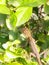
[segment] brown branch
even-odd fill
[[[32,38],[30,30],[26,27],[22,29],[22,31],[26,37],[29,41],[30,47],[31,45],[32,53],[33,51],[37,59],[39,65],[42,65],[40,58],[40,56],[38,50],[36,46],[36,42],[34,38]]]

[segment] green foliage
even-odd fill
[[[49,13],[49,5],[47,4],[45,4],[45,11],[48,15]]]
[[[16,26],[19,26],[23,24],[28,21],[30,17],[32,14],[32,7],[21,7],[16,10],[17,22]]]
[[[23,35],[22,30],[23,27],[26,26],[29,28],[33,35],[32,35],[37,42],[36,46],[37,45],[38,52],[41,53],[41,51],[43,51],[47,49],[49,49],[49,0],[0,0],[0,65],[38,65],[38,63],[35,57],[31,56],[30,58],[30,54],[32,51],[29,44],[27,43],[29,43],[25,36]],[[41,56],[41,60],[44,65],[49,64],[49,54],[48,52],[44,58],[44,55]],[[43,6],[41,11],[40,12],[39,14],[39,10],[40,6]]]

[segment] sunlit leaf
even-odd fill
[[[12,62],[12,63],[7,64],[9,65],[23,65],[23,64],[16,62]]]
[[[12,45],[10,41],[7,42],[2,45],[2,47],[5,49],[7,49]]]
[[[3,62],[4,61],[4,57],[3,57],[4,56],[2,53],[0,53],[0,62]],[[2,55],[3,55],[3,56]]]
[[[5,5],[0,4],[0,13],[5,14],[10,14],[10,12],[9,8],[5,7],[7,6]]]
[[[6,51],[4,55],[4,61],[9,62],[11,62],[15,57],[16,59],[16,55],[13,53],[9,51]]]
[[[14,30],[16,27],[17,18],[14,12],[11,12],[11,13],[10,17],[6,20],[6,24],[9,29],[10,30]]]
[[[0,0],[0,4],[6,4],[6,0]]]
[[[49,5],[47,4],[45,4],[45,8],[44,9],[47,14],[49,14]]]
[[[16,26],[19,26],[27,22],[30,18],[32,14],[32,7],[21,7],[16,10],[17,21]]]
[[[23,6],[27,6],[25,7],[31,6],[32,7],[36,7],[40,5],[44,4],[48,1],[46,0],[9,0],[9,4],[11,4],[16,7]]]

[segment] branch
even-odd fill
[[[44,59],[45,57],[45,56],[47,53],[49,49],[47,49],[40,53],[40,57],[42,55],[44,55]]]

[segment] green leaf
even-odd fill
[[[13,63],[9,63],[8,65],[23,65],[21,63],[15,62],[11,62]]]
[[[49,63],[49,56],[48,56],[45,58],[42,59],[48,63]]]
[[[20,2],[19,2],[16,0],[8,0],[8,4],[11,5],[16,6],[16,7],[20,6]]]
[[[3,27],[5,23],[6,19],[6,15],[4,14],[0,14],[0,26]]]
[[[46,0],[22,0],[21,6],[27,6],[36,7],[40,5],[44,4],[48,1]],[[19,0],[19,2],[20,2],[20,1]]]
[[[11,30],[15,30],[16,26],[17,18],[14,12],[11,12],[11,13],[10,17],[6,20],[6,24],[10,31]]]
[[[0,0],[0,4],[5,4],[6,2],[6,0]]]
[[[4,58],[2,55],[4,54],[0,53],[0,62],[3,62]]]
[[[29,7],[27,6],[36,7],[38,6],[46,3],[48,1],[46,0],[9,0],[9,4],[10,4],[16,7],[22,6],[26,6]]]
[[[9,40],[15,40],[16,38],[16,33],[12,31],[10,31],[9,34]]]
[[[13,44],[9,41],[4,44],[2,44],[2,47],[5,49],[7,49]]]
[[[38,63],[36,62],[32,62],[28,63],[28,65],[38,65]]]
[[[11,62],[15,57],[16,59],[16,54],[15,54],[10,51],[6,50],[5,54],[4,55],[4,61],[9,62]]]
[[[14,39],[13,44],[20,44],[21,43],[20,40],[15,40]]]
[[[44,7],[45,13],[49,14],[49,5],[47,4],[46,3]]]
[[[5,6],[7,5],[4,5],[0,4],[0,13],[5,14],[10,14],[10,10]]]
[[[24,65],[29,65],[26,60],[27,59],[19,57],[18,56],[17,61],[23,64]]]
[[[16,26],[19,26],[27,22],[30,18],[32,14],[32,7],[21,7],[16,10],[17,21]]]

